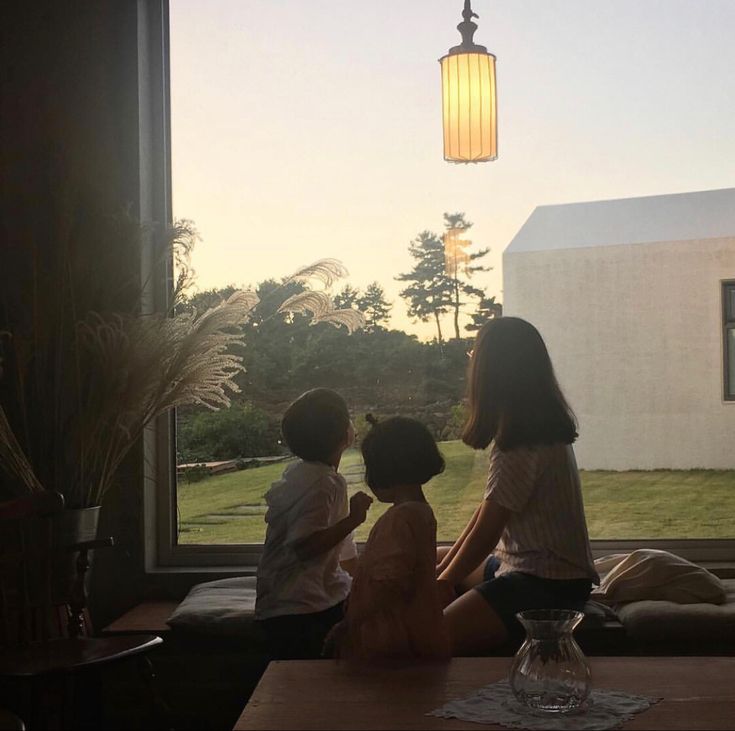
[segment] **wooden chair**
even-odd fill
[[[84,636],[86,607],[84,583],[89,551],[112,543],[111,539],[59,546],[54,536],[54,516],[63,510],[63,496],[49,492],[0,504],[0,685],[23,687],[27,708],[13,708],[26,722],[29,727],[67,727],[69,711],[73,706],[74,680],[80,673],[136,656],[142,658],[163,640],[155,635],[120,636],[101,638]],[[76,556],[76,575],[70,585],[62,586],[58,580],[58,567],[65,557]],[[3,705],[10,705],[6,698]]]
[[[0,731],[25,731],[26,727],[22,720],[15,715],[1,708],[0,709]]]

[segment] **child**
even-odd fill
[[[285,442],[299,460],[286,468],[281,479],[275,482],[266,495],[267,509],[265,519],[267,527],[264,549],[257,571],[256,619],[264,630],[271,655],[274,659],[315,658],[320,656],[326,634],[343,616],[343,605],[350,591],[351,577],[339,563],[356,559],[356,550],[351,535],[355,528],[364,522],[372,499],[365,492],[358,492],[348,501],[345,480],[337,471],[342,454],[354,441],[354,431],[345,401],[334,391],[320,388],[306,392],[288,407],[282,421],[282,431]]]
[[[582,609],[593,583],[599,583],[590,547],[579,477],[572,445],[577,436],[575,417],[557,382],[547,349],[536,327],[517,317],[504,317],[491,320],[479,331],[471,358],[468,399],[469,417],[463,433],[463,442],[478,450],[490,446],[488,479],[480,504],[461,535],[438,564],[439,590],[446,604],[445,617],[454,655],[479,654],[490,650],[514,636],[524,636],[515,614],[528,609]],[[455,595],[455,586],[465,591],[458,599]]]
[[[449,653],[435,577],[436,555],[436,522],[431,508],[424,497],[422,485],[444,470],[444,461],[428,429],[415,420],[396,416],[378,424],[369,414],[373,427],[361,445],[366,471],[365,480],[378,500],[394,504],[376,523],[371,531],[358,566],[344,621],[334,633],[338,656],[352,659],[413,658],[435,659],[447,657]]]

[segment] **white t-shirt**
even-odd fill
[[[599,584],[590,547],[578,470],[572,446],[563,444],[522,447],[502,452],[493,442],[490,450],[488,479],[485,495],[512,512],[494,552],[501,563],[498,575],[511,571],[518,571],[549,579],[567,579],[588,578]]]
[[[333,468],[323,463],[298,461],[287,466],[281,479],[275,482],[265,496],[268,507],[265,517],[267,528],[264,548],[257,572],[257,592],[255,616],[259,620],[282,615],[316,613],[330,608],[347,598],[351,585],[351,578],[340,566],[340,561],[354,558],[358,554],[351,534],[333,548],[307,561],[300,560],[293,549],[294,543],[316,532],[332,526],[348,515],[347,487],[344,478]]]

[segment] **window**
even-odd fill
[[[246,331],[241,393],[226,413],[181,408],[176,416],[176,448],[167,464],[172,480],[158,498],[159,552],[165,562],[211,564],[255,560],[264,535],[265,492],[288,461],[277,426],[287,403],[308,387],[327,386],[345,394],[360,432],[366,413],[412,415],[430,425],[447,459],[447,471],[426,490],[438,518],[440,540],[453,540],[473,511],[485,478],[485,457],[459,442],[468,351],[478,325],[503,311],[534,321],[547,341],[563,388],[580,418],[578,449],[590,534],[601,552],[632,541],[700,557],[732,556],[735,469],[722,436],[733,432],[735,414],[712,395],[719,389],[719,321],[711,321],[713,260],[735,265],[731,245],[701,243],[710,237],[689,226],[735,208],[725,195],[645,198],[652,191],[668,193],[658,165],[675,148],[693,145],[690,176],[670,187],[700,190],[699,175],[729,176],[725,154],[714,160],[689,133],[692,126],[712,127],[711,98],[698,84],[688,84],[690,121],[680,127],[665,112],[677,95],[676,63],[638,67],[648,42],[644,9],[629,3],[620,19],[640,51],[611,86],[607,49],[616,48],[617,34],[584,12],[548,52],[566,49],[559,65],[547,67],[537,44],[545,35],[546,11],[497,6],[477,37],[502,59],[498,82],[503,117],[500,161],[477,167],[450,166],[442,161],[439,71],[432,62],[453,42],[456,8],[432,10],[419,0],[409,0],[409,11],[424,20],[408,44],[388,5],[226,2],[217,5],[179,0],[170,9],[170,63],[172,200],[174,216],[194,219],[203,238],[193,255],[200,288],[192,304],[204,308],[233,286],[253,287],[261,300]],[[356,334],[300,315],[278,315],[278,306],[301,285],[281,283],[300,266],[324,257],[340,259],[351,273],[330,289],[336,306],[364,310],[368,324]],[[713,43],[698,45],[688,73],[703,79],[735,53],[714,10],[693,1],[683,4],[666,33],[684,36],[693,23],[712,30]],[[442,268],[457,287],[434,301],[411,298],[412,246]],[[735,284],[724,284],[725,398],[735,400]],[[645,98],[653,87],[661,97],[635,127],[613,122],[631,99]],[[362,485],[359,453],[351,449],[340,466],[352,490]],[[677,292],[675,317],[658,305],[673,287]],[[363,539],[382,508],[377,505],[359,537]],[[598,199],[610,204],[546,205]],[[569,85],[564,69],[584,77]],[[673,55],[677,46],[672,36],[664,46]],[[570,120],[569,108],[588,111]],[[278,27],[276,40],[263,30]]]
[[[723,282],[722,288],[723,304],[723,340],[724,362],[724,398],[728,401],[735,401],[735,281]]]

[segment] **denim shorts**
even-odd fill
[[[592,584],[590,579],[555,580],[543,578],[520,572],[509,572],[496,577],[496,572],[500,566],[499,560],[494,556],[490,556],[485,564],[484,581],[475,587],[497,613],[513,638],[521,637],[525,634],[515,615],[521,611],[535,609],[567,609],[581,611],[591,592]]]

